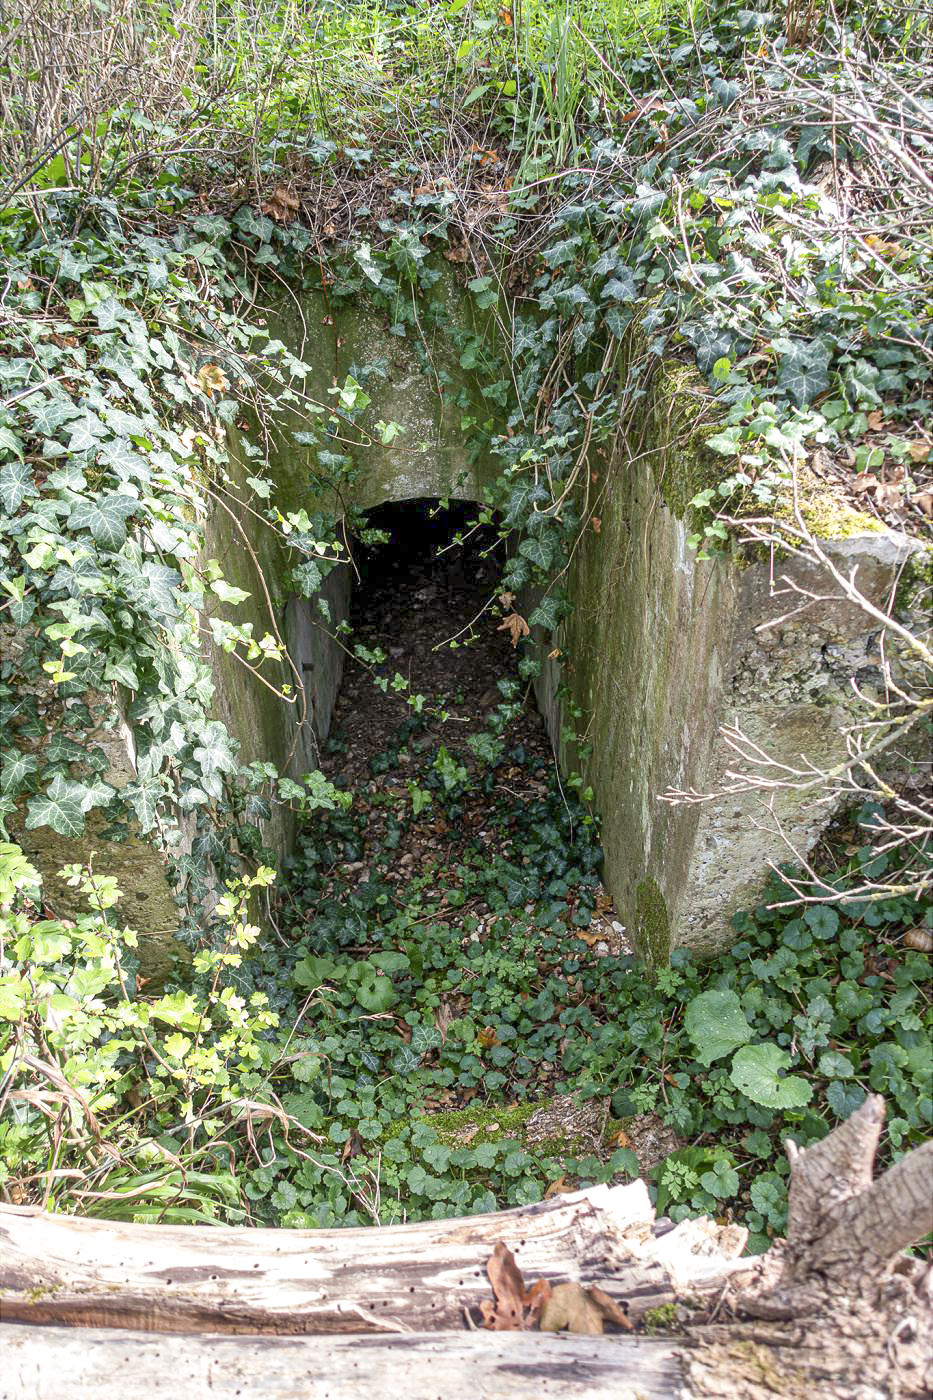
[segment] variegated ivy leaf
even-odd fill
[[[544,537],[524,538],[519,546],[519,553],[543,571],[549,570],[553,560],[553,549],[550,540]]]
[[[21,790],[28,778],[38,767],[37,757],[30,753],[21,753],[15,750],[0,751],[0,791],[5,795],[14,794]]]
[[[108,466],[122,478],[148,481],[151,476],[144,458],[124,439],[117,438],[109,441],[102,446],[98,454],[98,462]]]
[[[38,494],[31,469],[23,461],[13,461],[5,464],[0,470],[0,502],[11,515],[16,513],[27,498]],[[0,429],[0,435],[7,430]]]
[[[132,784],[123,789],[122,795],[131,805],[143,834],[149,831],[156,825],[159,802],[164,795],[161,783],[154,779],[141,783]]]
[[[127,533],[126,520],[138,507],[138,502],[131,497],[115,493],[76,503],[72,508],[68,523],[71,528],[89,530],[96,543],[106,550],[115,551],[125,542]]]
[[[33,393],[25,402],[24,407],[30,418],[34,432],[41,436],[51,436],[65,422],[76,415],[77,411],[74,405],[61,399]]]
[[[224,725],[216,721],[212,721],[205,725],[200,745],[194,749],[194,756],[206,775],[224,771],[229,772],[235,771],[236,765],[232,750],[231,740]]]
[[[137,577],[137,583],[142,585],[139,590],[149,611],[172,617],[178,616],[178,604],[176,591],[181,585],[181,576],[178,571],[163,565],[147,562],[142,566],[141,575]]]
[[[777,378],[778,384],[798,407],[804,407],[829,387],[829,373],[830,351],[821,341],[791,341],[783,341],[778,348],[782,349]]]
[[[70,436],[66,447],[69,453],[88,451],[96,447],[101,440],[109,436],[108,430],[105,425],[97,415],[89,410],[85,409],[78,418],[73,419],[70,425]]]
[[[79,799],[73,795],[51,796],[51,789],[49,793],[35,795],[28,801],[25,828],[32,830],[46,826],[63,836],[74,838],[82,835],[84,828],[84,815]]]

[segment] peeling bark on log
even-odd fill
[[[165,1337],[143,1332],[13,1326],[0,1329],[0,1400],[122,1400],[130,1389],[147,1400],[229,1400],[252,1395],[264,1400],[359,1400],[401,1396],[408,1400],[447,1400],[468,1394],[472,1400],[540,1400],[551,1395],[566,1400],[666,1400],[679,1394],[682,1371],[676,1345],[650,1339],[551,1336],[527,1332],[288,1338],[233,1338],[226,1336]]]
[[[136,1328],[148,1331],[250,1333],[422,1332],[466,1327],[466,1314],[491,1295],[485,1267],[497,1239],[509,1246],[526,1280],[572,1281],[598,1286],[626,1305],[633,1317],[709,1280],[718,1283],[744,1247],[746,1231],[694,1220],[655,1234],[653,1209],[643,1182],[614,1188],[600,1187],[503,1213],[385,1228],[307,1231],[139,1225],[48,1215],[33,1209],[0,1207],[0,1319],[7,1322]]]

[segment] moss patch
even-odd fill
[[[809,473],[801,472],[799,478],[799,497],[800,511],[806,525],[819,540],[843,540],[867,534],[885,534],[885,526],[872,516],[855,508],[837,494],[824,488]],[[793,506],[789,498],[780,503],[774,514],[778,520],[792,518]]]
[[[636,924],[634,932],[635,943],[641,956],[653,967],[662,966],[669,962],[671,942],[670,916],[664,896],[654,879],[646,878],[636,886]]]
[[[663,364],[650,392],[656,422],[650,437],[663,446],[656,459],[655,474],[659,491],[668,509],[679,519],[687,518],[692,498],[707,486],[715,485],[721,472],[720,462],[713,459],[705,446],[706,438],[718,430],[718,425],[711,423],[696,424],[703,406],[702,383],[694,367],[670,361]]]
[[[643,1330],[650,1335],[655,1335],[672,1330],[677,1324],[677,1304],[669,1303],[647,1310],[643,1315],[641,1321]]]
[[[453,1147],[475,1146],[485,1142],[515,1140],[528,1150],[544,1157],[578,1156],[610,1150],[611,1142],[622,1126],[620,1121],[610,1118],[597,1109],[593,1118],[599,1122],[596,1132],[574,1130],[574,1118],[566,1118],[561,1106],[565,1098],[545,1100],[507,1107],[485,1106],[423,1115],[443,1144]],[[545,1135],[539,1129],[543,1119],[549,1126]]]

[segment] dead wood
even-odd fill
[[[288,1230],[141,1225],[49,1215],[35,1209],[0,1207],[0,1318],[5,1322],[127,1328],[180,1333],[420,1332],[464,1328],[491,1296],[487,1264],[498,1241],[507,1246],[526,1280],[598,1286],[637,1319],[645,1310],[673,1300],[689,1286],[718,1283],[745,1246],[746,1231],[708,1221],[688,1221],[662,1232],[654,1230],[654,1212],[643,1182],[623,1186],[594,1188],[507,1212],[378,1229]]]
[[[771,1250],[756,1276],[728,1283],[719,1313],[733,1320],[690,1329],[697,1348],[686,1363],[691,1395],[718,1400],[763,1400],[774,1395],[831,1400],[878,1400],[882,1397],[928,1396],[933,1382],[933,1266],[901,1253],[933,1230],[933,1141],[921,1145],[873,1181],[873,1164],[884,1118],[884,1099],[873,1095],[839,1128],[806,1151],[787,1144],[791,1170],[787,1242]]]
[[[933,1377],[933,1270],[900,1252],[933,1228],[933,1145],[917,1148],[874,1181],[872,1171],[885,1110],[875,1096],[825,1140],[803,1151],[792,1146],[788,1239],[757,1260],[739,1260],[746,1232],[709,1221],[657,1222],[644,1183],[591,1189],[499,1214],[368,1230],[300,1231],[148,1226],[50,1216],[32,1209],[0,1207],[0,1394],[4,1400],[59,1400],[62,1375],[76,1376],[68,1400],[109,1400],[127,1389],[128,1366],[148,1394],[222,1397],[252,1390],[264,1400],[404,1392],[408,1400],[464,1400],[477,1394],[520,1400],[554,1392],[567,1396],[693,1400],[900,1400],[928,1394]],[[604,1319],[620,1308],[636,1324],[650,1307],[677,1302],[678,1333],[658,1342],[630,1335],[557,1337],[531,1330],[470,1331],[492,1315],[501,1322],[511,1305],[516,1328],[534,1328],[542,1299],[563,1298],[572,1285],[600,1303]]]
[[[377,1336],[235,1337],[213,1334],[174,1336],[106,1329],[39,1328],[13,1325],[0,1329],[0,1396],[5,1400],[125,1400],[127,1393],[148,1400],[379,1400],[401,1396],[406,1400],[537,1400],[668,1400],[680,1392],[682,1370],[678,1344],[658,1338],[563,1336],[530,1332],[466,1332]]]

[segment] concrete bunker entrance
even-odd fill
[[[507,620],[512,606],[501,604],[498,587],[506,545],[494,523],[481,523],[476,501],[417,497],[370,507],[347,531],[349,558],[333,568],[320,595],[312,601],[291,597],[285,609],[289,647],[306,689],[306,711],[321,762],[328,773],[357,773],[405,724],[420,731],[419,747],[426,747],[429,734],[448,750],[462,750],[467,737],[495,723],[495,710],[517,695],[528,712],[523,723],[538,731],[534,746],[549,754],[550,746],[526,679],[519,677],[517,649]]]

